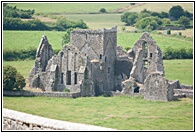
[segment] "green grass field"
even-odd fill
[[[35,13],[83,13],[100,12],[98,11],[102,8],[105,8],[107,12],[111,12],[115,11],[115,10],[129,5],[129,3],[102,3],[98,2],[84,3],[78,3],[80,2],[75,3],[71,2],[73,3],[67,2],[68,3],[63,2],[59,3],[57,2],[37,3],[31,3],[27,2],[29,3],[11,3],[8,5],[13,6],[17,6],[17,8],[28,10],[29,9],[34,9],[35,11]]]
[[[61,120],[95,125],[99,126],[112,128],[122,130],[193,130],[193,103],[192,99],[185,98],[177,101],[165,102],[151,101],[145,100],[139,97],[131,97],[121,96],[119,97],[86,97],[73,99],[61,98],[37,97],[3,97],[3,107],[6,108],[37,115],[44,117]]]
[[[150,2],[152,3],[146,3],[140,6],[136,6],[136,7],[130,9],[129,11],[134,12],[139,12],[145,9],[152,11],[160,12],[164,11],[165,12],[169,12],[169,11],[172,6],[176,6],[178,5],[182,6],[183,9],[188,11],[192,13],[193,13],[193,1],[192,3],[184,2],[183,3],[175,2],[171,3],[173,2],[164,2],[166,3],[156,2],[158,3],[152,2],[154,3]]]
[[[165,75],[168,80],[174,80],[179,79],[182,84],[193,85],[193,60],[164,60],[163,64],[164,62]],[[24,61],[5,61],[4,60],[3,65],[10,65],[16,68],[18,72],[19,72],[27,79],[29,75],[30,71],[32,68],[34,64],[34,60],[28,60]]]
[[[61,47],[62,41],[62,37],[64,34],[64,32],[50,31],[3,31],[3,49],[16,50],[24,49],[28,49],[32,47],[33,48],[37,49],[37,48],[39,45],[40,41],[42,37],[42,35],[46,35],[50,44],[52,45],[53,49],[58,49],[60,50],[62,46]]]
[[[29,3],[10,3],[9,5],[13,6],[17,6],[19,8],[27,10],[30,9],[35,9],[35,12],[38,13],[81,13],[98,12],[101,8],[105,8],[108,12],[115,11],[118,9],[123,8],[127,6],[130,6],[130,2],[120,2],[116,3],[112,2],[104,3],[97,2],[97,3],[74,3],[53,3],[55,2],[49,3],[50,2],[44,3],[31,3],[27,2]],[[154,3],[150,2],[146,2],[140,6],[136,6],[128,10],[129,11],[135,12],[139,12],[145,9],[158,12],[162,12],[163,11],[168,12],[171,7],[174,6],[178,5],[182,6],[184,10],[187,10],[192,13],[193,11],[193,3],[186,3],[172,2],[174,3],[169,2],[165,3],[155,2]]]
[[[54,50],[60,50],[62,46],[61,45],[62,35],[63,37],[64,32],[50,31],[3,31],[3,49],[14,50],[26,49],[33,48],[37,49],[38,46],[41,38],[44,34],[46,35],[48,39]],[[156,41],[157,45],[163,50],[164,53],[164,49],[170,46],[175,49],[182,48],[193,48],[193,44],[192,41],[183,38],[179,38],[168,36],[159,35],[155,34],[151,34],[152,38]],[[118,33],[117,38],[117,44],[125,48],[126,47],[132,47],[136,42],[142,35],[144,33]]]

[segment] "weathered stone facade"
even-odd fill
[[[166,101],[172,100],[173,90],[180,86],[178,82],[170,82],[165,79],[164,74],[164,69],[162,57],[162,52],[156,43],[152,38],[149,33],[144,33],[142,36],[128,52],[124,51],[122,47],[117,46],[117,26],[110,29],[94,30],[75,30],[71,32],[70,41],[70,45],[65,45],[57,55],[53,55],[53,50],[45,35],[42,38],[36,54],[35,64],[32,70],[31,70],[29,78],[30,86],[36,88],[38,87],[47,92],[54,91],[63,91],[68,89],[71,92],[80,92],[81,96],[95,96],[105,94],[109,92],[115,91],[132,96],[136,94],[144,95],[145,99],[159,100]],[[157,76],[153,76],[154,73],[160,73],[156,75]],[[153,84],[157,81],[157,85]]]

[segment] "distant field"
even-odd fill
[[[61,42],[64,32],[50,31],[3,31],[3,49],[9,49],[14,50],[23,49],[27,49],[32,47],[37,49],[38,46],[41,38],[44,34],[46,35],[48,39],[50,44],[52,44],[53,49],[58,50],[62,49],[61,48]],[[170,46],[175,49],[176,48],[193,48],[193,44],[192,41],[189,41],[185,39],[181,38],[172,37],[154,34],[151,34],[152,38],[156,41],[158,46],[164,51],[164,49]],[[117,40],[117,44],[125,48],[126,47],[132,47],[136,42],[142,35],[144,33],[118,33]]]
[[[99,2],[95,3],[96,2],[90,3],[75,3],[71,2],[67,3],[63,2],[59,3],[52,2],[40,3],[33,3],[27,2],[25,3],[12,3],[8,4],[12,6],[17,6],[18,8],[27,10],[30,9],[34,9],[35,11],[35,13],[82,13],[99,12],[99,11],[101,8],[105,8],[106,10],[106,11],[110,12],[115,11],[115,10],[123,7],[131,5],[128,3],[101,3]]]
[[[37,49],[37,48],[39,45],[40,41],[42,37],[42,35],[46,35],[48,39],[50,44],[52,45],[53,49],[61,49],[62,40],[63,32],[51,31],[3,31],[3,49],[17,50],[22,49],[27,49],[32,47],[33,48]]]
[[[193,48],[193,44],[192,41],[186,40],[187,39],[173,37],[160,35],[155,34],[151,34],[152,38],[156,41],[157,45],[162,49],[163,53],[165,49],[166,48],[170,46],[175,49],[182,48]],[[136,42],[142,35],[144,33],[118,33],[117,39],[118,45],[122,46],[124,48],[128,47],[132,47]]]
[[[80,20],[80,19],[84,20],[85,24],[86,22],[88,26],[92,29],[106,28],[110,28],[114,26],[118,26],[119,27],[125,24],[123,23],[125,22],[121,22],[121,15],[123,14],[81,14],[83,15],[79,14],[67,14],[63,15],[60,16],[63,16],[69,19],[74,20]],[[121,28],[118,28],[118,30],[121,30]]]
[[[193,60],[164,60],[164,63],[165,75],[168,80],[174,80],[178,79],[183,84],[193,85]],[[29,75],[29,73],[32,68],[34,64],[34,60],[28,60],[26,61],[3,61],[3,65],[10,65],[14,67],[27,79]]]
[[[139,12],[145,9],[152,11],[160,12],[164,11],[165,12],[169,12],[169,11],[172,6],[176,6],[178,5],[182,6],[183,9],[188,11],[192,13],[193,13],[193,1],[192,3],[184,2],[183,3],[175,2],[171,3],[173,2],[167,2],[163,3],[159,2],[158,3],[152,2],[148,2],[150,3],[146,3],[140,6],[136,6],[136,7],[130,9],[129,11],[134,12]]]
[[[125,8],[126,6],[130,6],[130,2],[125,2],[111,3],[113,2],[103,3],[98,2],[96,3],[70,3],[52,3],[46,2],[48,3],[10,3],[9,5],[13,6],[17,6],[18,8],[25,9],[35,9],[35,12],[38,13],[81,13],[98,12],[101,8],[105,8],[108,12],[114,11],[121,8]],[[149,3],[145,3],[140,6],[135,6],[128,11],[130,11],[139,12],[145,9],[152,11],[160,12],[163,11],[168,12],[171,7],[174,6],[178,5],[182,6],[184,10],[188,10],[189,12],[193,13],[193,3],[183,2],[185,3],[173,2],[162,3],[158,2],[159,3],[151,2],[147,2]]]

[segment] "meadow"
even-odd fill
[[[17,6],[17,8],[28,10],[29,9],[34,9],[35,11],[35,13],[45,13],[49,14],[60,13],[72,13],[70,14],[77,13],[87,13],[100,12],[98,11],[102,8],[105,8],[107,12],[113,12],[117,9],[131,5],[128,3],[110,3],[112,2],[104,3],[97,2],[95,3],[90,2],[92,3],[87,2],[83,3],[79,2],[72,3],[68,2],[67,3],[63,2],[59,3],[59,2],[54,3],[56,2],[38,3],[31,3],[27,2],[29,3],[11,3],[8,5],[13,6]]]
[[[108,2],[100,3],[102,2],[92,3],[88,2],[84,3],[79,2],[75,3],[67,3],[63,2],[59,3],[57,2],[37,3],[33,3],[27,2],[29,3],[11,3],[8,5],[12,6],[16,6],[19,8],[27,10],[30,9],[35,9],[35,13],[81,13],[100,12],[98,11],[102,8],[104,8],[109,12],[114,12],[118,10],[118,9],[125,8],[128,6],[132,6],[130,4],[130,2]],[[183,7],[183,9],[193,13],[193,3],[183,2],[185,3],[175,2],[171,3],[167,2],[163,3],[157,2],[145,2],[147,3],[143,3],[138,6],[133,6],[130,8],[126,8],[128,9],[123,11],[126,11],[139,12],[145,9],[158,12],[162,12],[163,11],[168,12],[171,7],[174,6],[179,5]]]
[[[153,101],[145,100],[140,97],[130,97],[126,96],[112,97],[87,97],[72,99],[65,98],[39,97],[3,97],[3,107],[6,108],[28,113],[44,117],[66,121],[89,124],[94,125],[122,130],[185,130],[193,130],[193,103],[192,99],[184,98],[177,101],[165,102]]]
[[[64,34],[64,32],[50,31],[3,31],[3,49],[10,50],[15,50],[28,49],[32,48],[37,49],[38,46],[41,39],[42,35],[46,35],[50,44],[51,44],[54,50],[60,50],[62,47],[62,37]],[[184,48],[193,48],[193,44],[191,39],[183,38],[179,38],[170,36],[166,36],[155,34],[152,33],[151,35],[154,40],[155,40],[157,44],[162,50],[164,52],[165,49],[170,46],[175,49]],[[118,45],[123,47],[124,48],[128,47],[131,48],[142,35],[144,33],[127,33],[123,32],[117,34],[117,43]]]
[[[164,11],[165,12],[169,12],[169,11],[172,6],[176,6],[178,5],[182,6],[183,9],[188,11],[192,13],[193,13],[193,3],[187,2],[180,3],[176,2],[156,2],[158,3],[152,2],[154,3],[150,2],[152,3],[146,3],[139,6],[137,6],[128,10],[128,11],[133,12],[139,12],[145,9],[152,11],[160,12]]]

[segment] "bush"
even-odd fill
[[[101,8],[99,11],[99,12],[104,13],[106,13],[107,12],[105,8]]]
[[[16,68],[15,68],[11,66],[4,66],[3,69],[3,89],[6,90],[13,90],[14,88],[14,84],[16,80],[16,76],[17,72]]]
[[[4,66],[3,69],[3,89],[6,90],[14,90],[16,88],[18,90],[22,90],[25,85],[26,85],[24,77],[19,73],[17,72],[16,68],[13,67],[8,65],[9,66]]]
[[[193,49],[192,48],[188,49],[182,48],[178,49],[174,49],[171,47],[167,47],[164,52],[163,60],[164,59],[193,59]]]
[[[36,49],[37,48],[28,48],[30,49],[20,50],[16,50],[18,51],[14,50],[4,49],[3,52],[3,60],[8,61],[20,60],[31,59],[35,59]]]
[[[16,89],[17,90],[22,90],[23,88],[24,86],[25,88],[26,83],[25,82],[25,78],[19,73],[17,73],[16,76],[16,80],[14,86]]]

